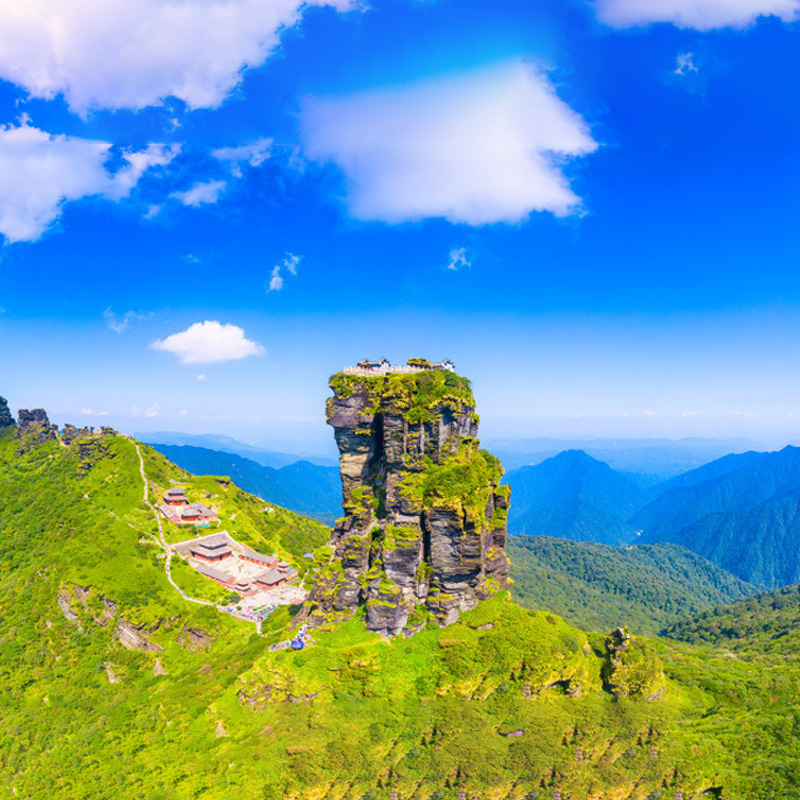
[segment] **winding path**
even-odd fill
[[[164,550],[166,554],[165,565],[165,573],[168,580],[184,600],[198,604],[215,607],[219,610],[223,610],[216,603],[200,599],[189,597],[176,583],[172,577],[171,572],[171,559],[175,551],[171,544],[167,543],[164,536],[163,528],[163,524],[157,510],[149,501],[149,485],[144,466],[144,462],[139,445],[136,441],[133,441],[139,460],[141,477],[143,481],[143,502],[152,512],[156,520],[161,546]]]

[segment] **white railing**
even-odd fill
[[[447,370],[450,368],[433,365],[429,367],[406,365],[398,365],[378,368],[366,368],[355,366],[347,366],[341,371],[345,374],[369,377],[390,374],[406,374],[417,373],[433,369],[436,370]]]

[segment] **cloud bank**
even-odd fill
[[[427,82],[344,97],[307,100],[301,115],[306,154],[312,159],[336,163],[347,179],[347,205],[353,218],[396,223],[434,217],[475,225],[499,222],[520,222],[533,211],[549,211],[562,216],[578,210],[581,201],[572,191],[562,169],[563,159],[588,154],[597,148],[583,119],[558,97],[546,75],[530,65],[515,62]]]
[[[598,0],[596,7],[598,18],[603,22],[617,28],[644,26],[660,22],[671,23],[679,27],[706,30],[727,27],[744,27],[753,23],[761,16],[774,16],[786,22],[800,18],[800,0]]]
[[[154,167],[168,164],[179,150],[176,146],[153,144],[138,152],[122,152],[124,166],[115,172],[110,171],[107,164],[112,148],[110,143],[60,135],[53,135],[29,125],[24,121],[18,126],[0,126],[0,232],[8,242],[36,241],[59,216],[65,203],[89,196],[101,196],[114,201],[127,197],[145,172]]]
[[[186,330],[169,336],[165,339],[152,342],[150,348],[171,353],[177,356],[182,364],[209,364],[242,359],[250,356],[261,355],[266,352],[262,346],[246,338],[243,329],[232,324],[222,324],[217,321],[205,321],[201,323],[195,323]]]
[[[72,110],[82,114],[93,109],[140,109],[174,95],[192,108],[217,107],[240,81],[244,69],[261,65],[278,46],[281,31],[296,24],[305,8],[312,6],[330,6],[342,12],[354,6],[354,0],[0,0],[0,77],[26,89],[32,96],[49,99],[62,92]]]

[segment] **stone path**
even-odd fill
[[[149,501],[149,485],[144,466],[144,463],[138,442],[133,442],[140,464],[140,471],[143,482],[143,502],[152,512],[156,520],[159,533],[160,545],[166,554],[165,567],[165,573],[168,580],[184,600],[198,604],[215,607],[221,612],[223,608],[210,601],[189,597],[176,583],[172,577],[171,572],[171,560],[174,553],[174,548],[165,539],[163,529],[163,524],[157,510]]]

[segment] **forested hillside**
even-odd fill
[[[551,610],[584,630],[608,630],[619,625],[629,626],[634,632],[653,635],[678,620],[705,609],[755,593],[757,589],[683,547],[667,544],[619,547],[545,537],[516,536],[510,539],[507,548],[512,564],[513,584],[512,595],[522,606]]]
[[[695,643],[715,644],[756,656],[771,653],[781,654],[796,660],[800,651],[800,586],[794,585],[748,597],[732,604],[724,605],[696,614],[669,627],[666,632],[669,637]]]

